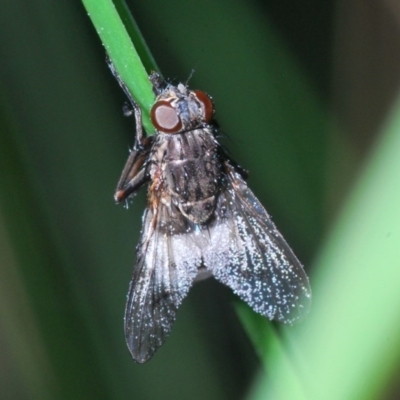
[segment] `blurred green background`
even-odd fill
[[[148,364],[138,366],[131,359],[124,340],[122,316],[145,204],[145,189],[128,210],[113,204],[114,189],[134,138],[133,120],[121,116],[125,97],[106,66],[104,49],[81,2],[40,0],[7,0],[0,3],[0,398],[9,399],[313,399],[400,399],[398,383],[400,328],[400,222],[399,107],[396,101],[400,79],[400,6],[393,1],[319,0],[276,1],[246,0],[128,1],[129,7],[163,75],[173,80],[186,81],[194,70],[189,85],[212,94],[225,143],[233,157],[250,171],[249,183],[308,270],[315,295],[312,315],[301,326],[284,331],[239,309],[246,330],[235,312],[236,300],[229,290],[210,279],[194,287],[182,307],[170,338]],[[286,364],[286,347],[293,349]]]

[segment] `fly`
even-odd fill
[[[247,185],[245,171],[228,156],[217,141],[213,102],[205,92],[190,89],[184,84],[167,84],[154,72],[150,77],[156,97],[150,115],[157,134],[146,137],[143,130],[141,110],[110,61],[110,69],[129,99],[135,116],[136,126],[135,143],[124,168],[115,193],[116,203],[124,203],[133,197],[142,186],[148,185],[148,197],[140,239],[137,249],[137,258],[129,288],[124,320],[126,342],[134,360],[142,364],[150,359],[168,336],[176,317],[176,312],[195,280],[211,276],[229,287],[256,312],[270,319],[290,324],[300,319],[308,312],[311,300],[311,291],[308,279],[301,264],[272,221],[269,215]]]

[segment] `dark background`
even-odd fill
[[[147,365],[136,365],[130,358],[123,336],[123,312],[145,201],[145,193],[138,197],[128,211],[113,204],[113,192],[134,137],[133,121],[122,117],[123,94],[106,66],[104,50],[83,7],[79,2],[40,0],[5,0],[0,3],[0,398],[11,399],[159,399],[243,399],[249,392],[261,365],[235,314],[231,292],[210,279],[194,287],[182,307],[170,339]],[[174,1],[146,0],[127,3],[165,78],[185,82],[194,69],[190,87],[203,89],[214,97],[218,121],[227,137],[224,142],[234,158],[250,171],[249,182],[310,273],[312,261],[385,117],[399,84],[399,8],[394,2],[327,0],[268,1],[254,0]]]

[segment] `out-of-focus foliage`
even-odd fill
[[[250,170],[250,184],[309,271],[315,296],[313,311],[304,324],[283,330],[240,308],[240,314],[266,370],[260,372],[255,352],[235,315],[230,292],[212,280],[196,285],[183,305],[170,339],[147,365],[134,365],[124,344],[122,316],[143,210],[144,194],[136,199],[128,211],[113,204],[113,191],[134,136],[132,119],[122,118],[123,94],[106,66],[104,49],[83,6],[77,2],[40,0],[29,2],[0,2],[0,292],[0,396],[9,399],[177,399],[240,399],[246,396],[262,399],[333,398],[338,399],[383,398],[383,390],[396,392],[389,382],[399,361],[398,296],[400,258],[397,253],[399,217],[396,150],[399,146],[398,108],[394,107],[399,78],[398,21],[386,1],[363,7],[352,1],[322,1],[272,2],[228,0],[193,2],[151,0],[127,3],[164,76],[173,80],[190,81],[191,86],[212,94],[225,142],[233,157]],[[376,21],[373,32],[365,21]]]

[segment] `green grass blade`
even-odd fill
[[[132,15],[132,14],[124,0],[114,0],[114,4],[117,11],[134,45],[147,72],[150,73],[153,71],[159,71],[157,64],[137,24]]]
[[[135,99],[143,110],[143,123],[146,130],[149,134],[154,132],[154,128],[151,123],[149,117],[149,112],[151,107],[154,102],[154,94],[148,78],[148,74],[141,59],[141,55],[145,61],[147,66],[156,69],[156,66],[134,21],[127,9],[122,2],[118,2],[118,9],[123,13],[124,23],[121,19],[114,4],[111,0],[83,0],[84,5],[108,54],[113,62],[115,67]],[[136,39],[134,45],[129,34]],[[139,55],[138,50],[142,53]]]
[[[380,140],[317,261],[311,281],[314,289],[313,308],[307,320],[294,328],[287,328],[284,333],[285,345],[274,352],[263,342],[259,348],[269,377],[261,382],[252,398],[297,399],[377,399],[391,377],[400,353],[400,228],[400,159],[398,153],[400,146],[400,102],[398,102]],[[288,382],[301,382],[301,387],[294,385]],[[252,333],[251,323],[247,320],[246,324]]]

